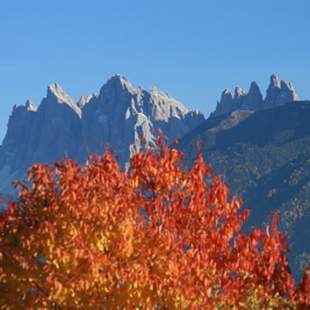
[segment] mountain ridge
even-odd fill
[[[282,105],[288,102],[299,101],[299,98],[291,82],[286,82],[274,74],[271,74],[269,85],[266,91],[265,99],[258,85],[255,81],[251,82],[250,87],[248,92],[244,91],[241,87],[237,86],[235,89],[233,96],[231,89],[225,89],[222,93],[220,101],[218,101],[215,111],[211,113],[211,117],[229,113],[236,110],[259,110],[271,108]]]
[[[164,92],[154,88],[149,91],[133,86],[129,80],[122,75],[114,75],[100,89],[98,95],[94,93],[83,97],[76,103],[59,84],[55,83],[48,86],[46,95],[37,107],[28,99],[25,105],[14,107],[8,122],[7,132],[0,149],[0,179],[5,181],[0,186],[0,192],[7,192],[11,186],[9,182],[16,178],[23,177],[27,168],[33,163],[42,162],[50,163],[65,157],[73,158],[79,162],[86,160],[89,153],[102,153],[106,147],[111,148],[122,165],[126,163],[131,155],[145,147],[154,147],[158,129],[161,128],[170,141],[183,135],[205,120],[203,114],[198,111],[189,111],[183,104]],[[140,142],[143,135],[144,143]]]

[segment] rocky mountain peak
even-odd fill
[[[15,105],[13,106],[12,115],[13,115],[22,111],[22,113],[32,112],[36,112],[38,108],[32,101],[28,99],[25,103],[24,105]]]
[[[258,85],[255,81],[252,82],[248,93],[243,90],[239,87],[235,87],[234,97],[232,98],[230,91],[226,89],[222,94],[220,102],[218,102],[216,109],[211,115],[215,116],[223,114],[229,113],[236,110],[250,110],[255,111],[263,109],[270,108],[277,106],[282,105],[289,102],[299,100],[299,99],[295,90],[291,83],[288,83],[282,80],[276,75],[272,74],[270,78],[270,83],[266,93],[266,97],[264,100],[262,94]]]
[[[263,96],[258,85],[255,81],[252,81],[250,87],[249,92],[248,92],[246,101],[245,103],[247,108],[251,110],[258,110],[262,108],[263,104]]]
[[[230,89],[225,89],[222,93],[221,95],[220,104],[231,103],[233,99],[232,93]]]
[[[83,96],[82,95],[77,103],[77,105],[81,108],[82,108],[97,96],[96,93],[91,93],[91,94]]]
[[[55,83],[51,84],[50,84],[47,89],[47,98],[55,99],[60,102],[66,102],[73,101],[70,97],[62,88],[59,84]]]
[[[222,92],[220,101],[217,104],[217,106],[216,110],[212,115],[216,116],[217,115],[229,113],[231,111],[233,103],[233,98],[232,93],[230,89],[226,89]]]
[[[237,99],[246,95],[246,93],[241,87],[237,86],[235,89],[234,95],[234,99]]]
[[[46,99],[48,103],[66,104],[67,105],[78,114],[79,117],[81,117],[81,111],[77,104],[75,102],[62,88],[59,84],[55,83],[48,85]]]
[[[298,101],[299,99],[299,98],[292,84],[293,83],[288,82],[288,83],[282,80],[281,81],[281,89],[290,96],[291,96],[293,102],[294,101]]]
[[[83,105],[82,128],[83,138],[87,147],[90,152],[102,152],[104,145],[110,145],[117,152],[119,159],[122,163],[126,162],[131,155],[141,147],[139,136],[144,135],[147,146],[155,145],[155,137],[157,133],[157,129],[161,128],[164,134],[168,137],[170,141],[181,136],[202,122],[204,118],[202,114],[194,113],[190,113],[183,104],[166,93],[154,87],[149,91],[145,90],[140,87],[135,87],[127,78],[122,75],[116,75],[112,77],[101,87],[99,95],[89,99],[82,98],[79,102],[79,106]],[[83,104],[88,101],[91,104]]]
[[[261,95],[262,97],[260,89],[258,85],[255,81],[252,81],[250,85],[249,94],[254,95]]]
[[[226,106],[224,105],[230,105],[232,103],[233,99],[232,93],[230,89],[226,89],[222,92],[221,97],[219,104],[219,105],[223,106],[222,105]]]
[[[282,105],[289,102],[299,100],[299,99],[296,92],[291,83],[288,83],[282,80],[277,76],[273,74],[270,79],[270,84],[267,90],[266,98],[265,99],[265,104],[267,108]]]
[[[135,93],[137,92],[137,88],[134,87],[131,83],[125,76],[118,74],[116,74],[107,81],[102,87],[100,91],[100,95],[101,95],[106,92],[112,92],[110,91],[117,92],[121,92],[125,91],[131,93]]]
[[[230,89],[225,89],[222,93],[222,98],[227,97],[231,97],[232,99],[232,93]]]
[[[27,111],[36,112],[37,110],[37,106],[33,103],[32,102],[32,101],[28,99],[25,104],[25,106],[27,110]]]
[[[277,75],[273,74],[272,74],[270,78],[270,81],[269,88],[275,87],[277,88],[281,88],[281,81],[279,77]]]

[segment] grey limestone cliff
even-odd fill
[[[133,154],[142,148],[155,146],[158,129],[162,129],[164,135],[168,137],[170,142],[181,137],[204,121],[204,117],[199,111],[188,111],[184,105],[167,94],[154,87],[149,91],[133,86],[123,75],[115,75],[102,86],[98,95],[94,94],[82,97],[77,103],[57,84],[50,85],[47,90],[47,94],[38,107],[29,101],[24,105],[14,107],[8,123],[7,132],[0,149],[0,192],[7,193],[12,190],[11,181],[17,178],[23,178],[28,167],[34,163],[52,163],[67,156],[81,162],[85,161],[90,153],[103,153],[106,147],[112,149],[121,165],[125,164]]]
[[[233,111],[240,110],[249,110],[256,111],[275,107],[280,106],[286,103],[294,101],[298,101],[299,99],[293,85],[282,80],[280,78],[273,74],[270,79],[270,83],[268,88],[266,92],[266,97],[264,99],[259,87],[255,81],[251,83],[249,91],[247,92],[241,89],[240,87],[236,87],[235,92],[233,97],[231,92],[228,88],[223,92],[220,100],[217,104],[216,110],[210,116],[217,116],[229,113]]]

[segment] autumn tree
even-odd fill
[[[270,227],[254,229],[251,233],[245,233],[242,228],[249,214],[237,198],[230,195],[228,189],[220,178],[215,175],[199,153],[190,170],[185,170],[182,165],[183,153],[162,145],[157,152],[149,150],[136,154],[131,160],[130,169],[122,171],[110,151],[101,156],[93,156],[81,167],[70,159],[53,165],[34,165],[29,171],[27,180],[16,184],[20,189],[18,201],[8,203],[7,211],[0,216],[0,309],[237,309],[306,309],[310,304],[310,277],[308,269],[300,286],[295,286],[290,272],[286,255],[287,248],[284,235],[278,228],[278,215],[274,216]]]

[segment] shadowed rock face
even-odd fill
[[[80,100],[77,103],[78,107],[81,109],[92,100],[96,98],[96,94],[94,93],[92,93],[92,94],[84,96],[81,96]]]
[[[32,164],[38,162],[52,162],[65,157],[69,157],[81,162],[87,158],[88,154],[93,152],[102,153],[106,147],[110,147],[114,152],[123,166],[133,154],[145,146],[154,147],[157,134],[157,130],[161,128],[170,141],[183,135],[204,121],[204,116],[196,111],[189,112],[182,104],[165,93],[155,88],[149,91],[134,87],[126,78],[120,75],[115,75],[100,90],[99,95],[93,94],[82,97],[77,104],[58,84],[51,84],[47,90],[47,94],[38,107],[29,101],[23,106],[15,106],[9,120],[7,132],[2,145],[0,147],[0,192],[8,193],[12,191],[10,182],[14,179],[23,177],[28,167]],[[140,143],[142,136],[145,141],[144,145]]]
[[[264,109],[271,108],[282,105],[286,103],[299,100],[295,90],[291,83],[287,83],[275,75],[273,74],[270,79],[270,83],[268,88],[266,92],[266,96],[263,100],[263,96],[256,82],[252,82],[250,86],[249,92],[243,91],[240,87],[236,87],[234,97],[232,97],[230,89],[226,89],[222,94],[221,99],[218,103],[215,111],[210,116],[217,116],[225,114],[237,110],[251,110],[256,111]]]
[[[270,223],[271,214],[275,211],[280,211],[281,225],[287,235],[291,251],[289,255],[295,277],[300,276],[305,264],[310,262],[310,245],[309,241],[310,229],[310,102],[299,101],[260,111],[235,111],[229,114],[210,118],[181,139],[178,147],[186,154],[188,166],[196,154],[195,147],[197,139],[202,142],[202,151],[205,159],[213,168],[218,175],[222,176],[232,192],[243,198],[245,207],[252,211],[248,222],[257,226],[264,222]]]
[[[42,101],[38,108],[28,100],[24,106],[15,106],[9,119],[6,135],[0,148],[0,192],[7,194],[12,192],[11,181],[24,176],[27,169],[31,164],[38,162],[52,162],[65,156],[74,157],[79,151],[79,146],[81,139],[81,110],[75,103],[63,90],[58,84],[48,86],[47,95]]]
[[[266,107],[272,107],[282,105],[288,102],[296,101],[299,100],[295,90],[291,83],[286,83],[285,81],[281,80],[276,76],[272,75],[270,79],[270,83],[268,88],[266,97],[265,102]]]
[[[214,116],[219,115],[226,114],[232,111],[233,104],[234,102],[232,94],[230,90],[229,89],[225,89],[222,93],[220,102],[218,102],[216,110],[214,113]]]

